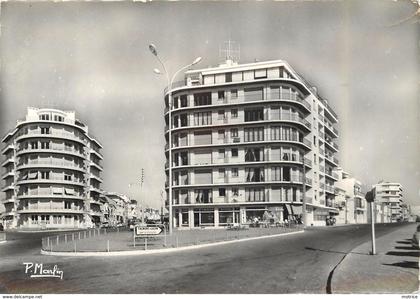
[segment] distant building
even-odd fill
[[[302,218],[302,202],[306,200],[308,225],[325,225],[326,218],[337,213],[334,203],[334,183],[338,180],[332,169],[338,166],[338,146],[335,141],[338,137],[338,131],[335,126],[338,121],[337,115],[328,104],[287,62],[280,60],[240,64],[229,59],[218,67],[186,71],[184,81],[174,83],[172,92],[173,102],[171,127],[169,127],[169,107],[167,91],[165,97],[166,142],[165,153],[168,162],[169,141],[168,136],[170,129],[172,134],[172,177],[173,219],[176,227],[191,228],[226,226],[233,223],[249,223],[255,219],[262,219],[268,215],[274,221],[294,220]],[[166,174],[169,178],[169,165],[167,161]]]
[[[99,200],[102,168],[101,162],[103,158],[101,151],[102,146],[99,141],[88,132],[88,127],[75,117],[75,112],[48,109],[28,108],[26,117],[23,121],[18,121],[16,127],[4,136],[2,140],[5,146],[2,150],[5,159],[2,165],[5,171],[2,177],[4,184],[2,191],[6,194],[3,203],[5,210],[3,215],[5,227],[9,229],[32,229],[83,228],[92,226],[97,212],[93,203]]]
[[[400,183],[380,182],[374,186],[376,190],[376,197],[375,199],[376,205],[381,206],[382,210],[387,212],[383,214],[383,222],[394,222],[403,221],[404,217],[402,208],[403,200],[402,191],[402,186]]]
[[[103,222],[108,222],[111,226],[115,226],[119,224],[126,224],[128,220],[128,213],[130,200],[127,196],[113,192],[103,192],[102,197],[105,203],[103,207],[104,215]]]
[[[337,221],[339,223],[344,223],[348,224],[355,223],[367,223],[367,203],[365,199],[365,195],[362,191],[362,183],[345,171],[341,168],[337,168],[336,173],[338,176],[338,180],[336,184],[336,191],[338,195],[338,200],[336,197],[336,201],[338,204],[339,213]]]

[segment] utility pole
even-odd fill
[[[374,201],[376,194],[376,190],[374,187],[372,190],[367,192],[365,196],[366,201],[370,203],[371,213],[371,228],[372,246],[372,250],[371,254],[374,255],[376,255],[375,233],[375,224],[374,226],[375,220],[374,206]]]

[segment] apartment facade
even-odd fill
[[[178,228],[216,227],[239,223],[250,223],[256,219],[280,222],[286,220],[301,220],[303,198],[307,202],[307,225],[325,225],[325,219],[337,210],[334,206],[334,184],[338,177],[332,172],[338,165],[336,139],[339,135],[335,125],[338,121],[337,116],[325,100],[317,94],[316,89],[312,87],[284,61],[280,60],[245,64],[238,64],[230,60],[218,67],[187,71],[184,80],[174,83],[172,91],[172,127],[169,128],[169,103],[167,90],[165,94],[165,129],[166,143],[165,152],[167,160],[165,167],[167,178],[169,177],[169,131],[171,129],[173,221]],[[170,191],[166,181],[166,192]]]
[[[385,219],[384,222],[395,222],[402,221],[404,217],[403,215],[403,211],[402,207],[403,203],[403,198],[402,193],[403,191],[401,183],[384,182],[380,182],[374,186],[376,191],[376,196],[375,200],[376,204],[382,206],[383,211],[385,209],[389,212],[384,215]]]
[[[5,227],[11,229],[45,229],[68,228],[84,228],[92,226],[96,219],[97,213],[94,207],[99,202],[102,169],[101,162],[103,158],[101,151],[102,146],[98,140],[88,133],[88,127],[75,117],[75,112],[71,112],[54,109],[48,109],[28,108],[25,119],[17,121],[17,126],[5,135],[2,141],[5,145],[2,152],[5,159],[2,165],[5,171],[2,177],[4,184],[2,190],[5,194],[4,206],[6,211],[3,216]]]
[[[118,193],[112,192],[106,192],[104,191],[102,195],[104,202],[102,209],[104,214],[103,222],[108,222],[111,226],[115,226],[119,224],[126,224],[128,220],[128,216],[130,199],[126,196]]]
[[[366,201],[364,192],[362,192],[362,183],[348,173],[344,171],[340,166],[335,171],[338,177],[338,180],[336,184],[336,191],[339,196],[336,201],[339,212],[337,216],[337,223],[349,224],[358,223],[367,223],[368,217],[368,206]]]

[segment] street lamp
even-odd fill
[[[175,78],[180,72],[194,65],[199,63],[202,59],[201,57],[197,57],[193,62],[181,68],[175,72],[171,79],[169,79],[169,74],[166,68],[164,63],[163,63],[158,55],[156,46],[154,44],[150,44],[149,47],[150,52],[154,55],[162,66],[165,75],[167,80],[168,92],[167,90],[168,96],[168,104],[169,112],[168,116],[169,120],[169,134],[168,138],[169,160],[169,187],[168,185],[169,191],[169,234],[172,234],[173,229],[172,206],[172,169],[171,171],[172,163],[172,134],[171,130],[172,126],[172,85]],[[161,75],[163,73],[159,69],[155,68],[153,73]]]

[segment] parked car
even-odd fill
[[[103,222],[100,226],[100,228],[110,228],[110,226],[109,222]]]
[[[420,247],[419,243],[420,237],[420,225],[418,225],[416,231],[413,235],[412,240],[412,246],[417,249],[420,249],[419,247]]]

